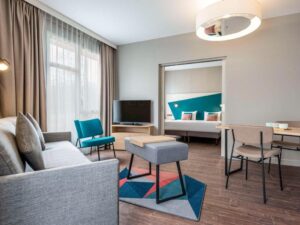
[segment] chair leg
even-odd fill
[[[234,149],[233,148],[231,154],[230,158],[228,172],[226,182],[226,190],[228,188],[229,176],[230,176],[231,166],[232,162],[233,154]]]
[[[97,147],[98,157],[98,161],[100,161],[100,150],[98,145]]]
[[[114,154],[114,158],[116,158],[116,151],[115,153],[114,143],[112,143],[113,152]]]
[[[156,165],[156,204],[159,204],[159,200],[160,192],[159,194],[160,190],[159,188],[160,178],[160,166],[158,165]]]
[[[266,195],[265,180],[265,172],[264,161],[262,158],[262,178],[263,192],[263,199],[265,205],[267,201]]]
[[[133,162],[134,156],[134,154],[131,154],[131,156],[129,166],[127,177],[128,180],[130,177],[131,170]]]
[[[248,180],[248,157],[246,157],[246,172],[245,179]]]
[[[271,162],[272,158],[270,156],[269,160],[268,169],[268,174],[270,174],[271,164]]]
[[[181,170],[180,163],[178,160],[176,163],[179,177],[182,191],[182,195],[185,195],[186,194],[186,190],[185,190],[183,178]]]
[[[92,155],[92,149],[93,151],[92,147],[93,148],[91,145],[90,150],[90,155]]]
[[[282,175],[281,170],[281,155],[279,155],[277,156],[278,160],[278,167],[279,171],[280,185],[281,191],[283,191]]]

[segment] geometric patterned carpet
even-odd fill
[[[126,180],[128,169],[126,168],[120,172],[120,179],[119,183],[120,187],[119,193],[119,197],[121,201],[151,209],[170,214],[196,221],[200,221],[201,211],[205,195],[206,185],[203,183],[186,175],[183,176],[187,195],[182,197],[159,204],[156,204],[155,200],[156,192],[155,179],[156,181],[155,171],[152,171],[152,175],[131,180]],[[165,172],[160,172],[160,199],[175,195],[180,194],[181,190],[180,182],[177,174]],[[148,170],[133,168],[130,174],[135,175],[148,172]]]

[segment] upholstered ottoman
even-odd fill
[[[171,141],[156,143],[150,143],[146,144],[142,147],[131,143],[130,138],[125,138],[125,149],[131,153],[131,157],[129,165],[129,169],[127,179],[132,179],[141,177],[151,175],[151,167],[152,163],[156,165],[156,202],[157,204],[173,199],[183,196],[186,194],[182,175],[180,165],[180,161],[188,159],[188,146],[187,144],[175,141]],[[179,177],[182,190],[182,193],[180,194],[163,199],[160,199],[159,194],[159,185],[160,179],[159,175],[160,165],[168,163],[174,163],[176,162]],[[145,160],[149,162],[149,171],[148,173],[131,176],[131,171],[133,160],[135,155],[136,155]]]

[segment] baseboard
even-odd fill
[[[284,165],[291,166],[300,167],[300,160],[285,159],[282,159],[281,164]],[[273,161],[275,161],[274,159]]]
[[[282,159],[281,163],[282,165],[291,166],[300,167],[300,160],[284,159]],[[272,164],[277,164],[277,158],[272,158]],[[268,160],[266,160],[265,163],[268,163]],[[238,159],[232,159],[235,160],[240,160]],[[224,159],[224,156],[221,157]]]

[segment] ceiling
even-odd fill
[[[70,18],[93,31],[117,45],[121,45],[136,42],[176,35],[195,31],[195,18],[197,13],[204,5],[219,0],[62,0],[38,0],[41,2]],[[257,0],[262,4],[263,12],[263,18],[268,18],[297,13],[300,12],[300,0]]]

